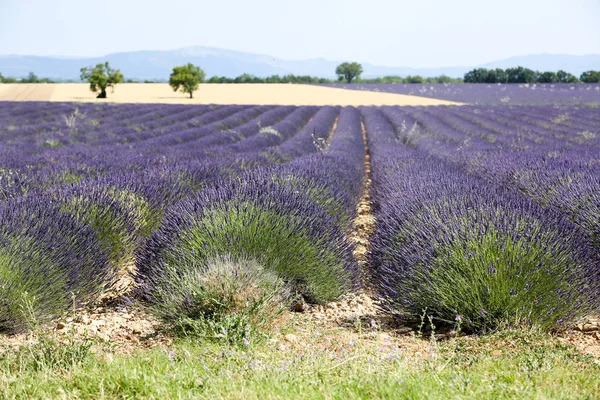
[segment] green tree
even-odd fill
[[[498,68],[494,69],[490,69],[488,72],[486,77],[484,81],[486,83],[507,83],[508,81],[508,76],[506,72],[502,69]]]
[[[547,71],[542,73],[538,76],[538,82],[541,83],[559,83],[558,76],[555,72]]]
[[[404,83],[413,84],[421,84],[425,83],[425,82],[424,78],[418,75],[414,75],[414,76],[409,75],[403,79]]]
[[[585,83],[600,83],[600,71],[596,71],[590,70],[591,71],[586,71],[581,74],[580,80]]]
[[[439,76],[434,78],[435,82],[438,83],[442,84],[445,83],[453,83],[455,80],[452,78],[446,75],[443,74]]]
[[[537,81],[538,77],[538,73],[530,69],[519,66],[516,68],[509,68],[505,71],[508,76],[508,83],[533,83]]]
[[[111,87],[113,92],[117,84],[124,82],[123,74],[117,69],[115,70],[111,68],[108,62],[103,64],[101,62],[94,67],[81,68],[81,73],[80,77],[82,81],[86,81],[90,83],[90,90],[93,92],[99,92],[97,98],[107,98],[106,88]]]
[[[346,79],[347,83],[351,83],[354,78],[360,78],[360,76],[363,72],[363,68],[359,63],[353,62],[351,63],[345,62],[337,66],[335,72],[338,76],[339,80]]]
[[[22,80],[23,83],[40,83],[40,80],[35,73],[31,72],[28,75],[28,77],[23,79]]]
[[[184,93],[189,93],[191,99],[193,96],[193,92],[197,90],[200,83],[204,81],[205,77],[205,72],[198,66],[189,63],[185,65],[173,68],[173,71],[170,76],[169,80],[169,84],[175,92],[180,89]]]
[[[478,68],[467,72],[464,76],[464,82],[467,83],[484,83],[488,77],[489,73],[488,69],[482,68]]]
[[[563,70],[559,70],[557,73],[557,78],[559,83],[578,83],[579,79],[575,76]]]

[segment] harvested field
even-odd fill
[[[41,101],[117,103],[158,103],[181,104],[225,104],[256,105],[335,105],[349,106],[370,105],[412,105],[416,106],[460,104],[455,102],[406,95],[357,91],[308,85],[288,84],[202,84],[192,100],[185,94],[173,91],[168,84],[119,84],[113,94],[109,90],[108,99],[96,99],[95,94],[90,91],[88,84],[66,84],[0,84],[0,101]]]

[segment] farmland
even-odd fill
[[[110,102],[121,103],[211,104],[282,105],[366,105],[427,105],[454,104],[455,102],[412,95],[411,96],[389,93],[360,92],[310,85],[270,84],[203,84],[198,95],[193,100],[174,92],[167,84],[124,83],[119,85],[117,90],[109,95]],[[89,85],[77,83],[65,83],[61,84],[0,84],[0,101],[16,101],[99,102],[89,90]]]
[[[333,98],[317,99],[315,105],[295,105],[295,101],[224,104],[157,104],[116,104],[97,101],[0,102],[0,338],[0,342],[33,332],[53,349],[38,359],[34,342],[0,352],[0,397],[128,397],[223,397],[227,398],[302,397],[455,397],[480,393],[484,397],[585,397],[598,391],[600,328],[595,320],[600,309],[600,108],[593,106],[600,95],[592,84],[560,96],[507,94],[514,107],[478,94],[439,96],[448,101],[498,105],[432,105],[436,101],[397,106],[410,97],[352,98],[343,106]],[[159,325],[144,338],[165,337],[153,350],[134,352],[115,350],[118,334],[139,345],[139,332],[130,327],[78,332],[82,310],[93,308],[106,293],[117,293],[106,308],[138,310]],[[430,96],[413,87],[402,94]],[[579,351],[567,343],[577,336]]]
[[[354,90],[383,93],[391,93],[431,98],[464,103],[483,105],[544,105],[548,106],[581,105],[600,105],[600,84],[563,84],[559,83],[553,84],[526,84],[521,84],[355,84],[351,85],[343,84],[329,84],[324,86]]]

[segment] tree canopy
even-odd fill
[[[175,92],[180,89],[184,93],[189,93],[191,99],[193,97],[193,92],[197,90],[200,83],[204,81],[205,77],[205,72],[198,66],[189,63],[186,65],[174,67],[169,80],[169,84]]]
[[[346,79],[347,83],[351,83],[354,78],[360,78],[360,76],[363,72],[363,68],[359,63],[353,62],[351,63],[345,62],[337,66],[335,72],[338,76],[339,80]]]
[[[464,75],[464,83],[555,83],[578,83],[579,81],[576,76],[562,70],[555,72],[550,71],[540,72],[519,66],[515,68],[508,68],[505,70],[499,68],[493,69],[479,68],[471,70]],[[583,74],[582,79],[583,82]]]
[[[586,71],[581,74],[580,78],[582,82],[589,83],[600,83],[600,71],[596,71],[590,70],[591,71]]]
[[[111,68],[108,61],[104,64],[100,63],[93,67],[81,68],[81,73],[80,77],[82,81],[86,81],[90,83],[90,90],[93,92],[99,92],[97,98],[107,98],[106,88],[111,87],[113,92],[117,84],[124,82],[124,77],[120,70]]]

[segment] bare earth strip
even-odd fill
[[[108,99],[97,100],[87,84],[0,84],[0,100],[31,101],[101,102],[120,103],[162,103],[185,104],[240,104],[263,105],[334,105],[349,106],[372,105],[448,105],[461,103],[415,96],[386,93],[359,91],[298,84],[202,84],[192,100],[185,94],[173,92],[168,84],[124,84],[118,85],[115,92],[108,91]]]

